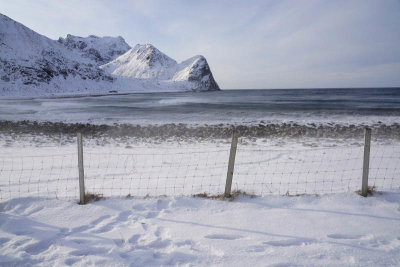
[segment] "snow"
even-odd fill
[[[128,51],[131,48],[125,41],[121,36],[115,37],[108,37],[110,36],[100,37],[92,35],[85,38],[68,34],[66,38],[59,37],[58,42],[64,45],[71,50],[75,50],[79,52],[82,56],[93,60],[96,64],[101,65],[111,61],[112,60]]]
[[[0,203],[0,265],[86,266],[173,266],[177,265],[214,266],[234,266],[269,265],[278,266],[309,265],[328,266],[359,265],[367,266],[400,265],[400,233],[400,194],[385,193],[366,198],[351,193],[320,196],[282,197],[240,197],[233,201],[226,201],[188,197],[135,198],[111,198],[81,206],[74,201],[34,198],[15,199]]]
[[[171,68],[175,68],[177,64],[176,61],[168,57],[153,46],[149,44],[143,45],[138,44],[127,52],[109,63],[100,67],[103,69],[114,75],[131,78],[140,78],[144,79],[151,78],[156,78],[162,80],[168,79],[171,74]]]
[[[121,80],[127,84],[131,81],[136,81],[139,79],[149,81],[153,81],[153,87],[161,87],[163,91],[175,91],[179,88],[202,89],[206,88],[209,90],[218,90],[219,88],[212,76],[210,69],[206,60],[203,56],[196,56],[178,64],[176,61],[164,54],[152,45],[148,44],[142,45],[138,44],[127,52],[114,60],[99,67],[113,75],[118,79],[121,84]],[[128,85],[119,85],[119,87],[125,88],[129,87]],[[182,92],[182,89],[177,90]]]
[[[44,95],[51,96],[63,94],[74,93],[78,94],[83,92],[90,93],[102,91],[104,93],[111,84],[112,78],[96,67],[92,65],[92,61],[81,56],[78,52],[69,50],[61,44],[37,33],[5,16],[0,14],[0,37],[2,35],[0,49],[0,96],[5,97],[27,97]]]
[[[207,62],[203,56],[198,55],[189,59],[184,61],[177,66],[178,71],[173,75],[172,80],[174,81],[189,80],[192,78],[201,80],[206,81],[209,79],[209,74],[202,76],[201,70],[204,68],[208,68],[208,66]]]

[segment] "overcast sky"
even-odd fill
[[[0,12],[36,31],[53,39],[70,34],[81,36],[87,36],[91,34],[102,36],[122,36],[131,47],[137,43],[151,43],[165,53],[179,62],[200,53],[206,57],[217,81],[222,89],[255,88],[300,88],[400,86],[400,0],[363,0],[357,1],[343,0],[311,1],[258,0],[241,1],[223,0],[183,1],[151,0],[135,1],[121,0],[117,1],[71,0],[66,1],[46,0],[0,0]]]

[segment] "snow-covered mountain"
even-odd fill
[[[204,88],[208,90],[220,90],[214,79],[209,66],[206,60],[203,56],[196,56],[185,61],[179,64],[174,60],[166,55],[150,44],[140,45],[138,44],[127,52],[114,60],[100,67],[110,73],[117,77],[122,77],[130,79],[155,79],[167,86],[173,84],[180,86],[183,85],[194,90],[200,90]]]
[[[174,72],[177,62],[164,54],[152,45],[147,44],[145,45],[137,45],[121,56],[105,65],[101,66],[101,68],[114,75],[123,77],[144,79],[151,78],[155,78],[165,80],[169,79]]]
[[[179,64],[151,45],[136,45],[133,49],[120,37],[102,37],[90,36],[85,38],[69,35],[56,41],[39,34],[4,15],[0,14],[0,97],[29,97],[86,94],[102,94],[116,91],[121,92],[148,92],[202,90],[219,90],[205,58],[201,56],[194,57]]]
[[[68,34],[66,38],[59,37],[58,41],[69,49],[78,51],[82,56],[90,59],[94,61],[99,65],[101,65],[109,62],[128,51],[131,48],[125,41],[122,37],[99,37],[92,35],[85,38],[81,37],[75,36]]]
[[[182,62],[178,66],[178,71],[173,75],[172,80],[176,82],[179,81],[188,81],[197,84],[198,88],[209,88],[209,90],[219,90],[219,87],[214,79],[209,66],[206,60],[203,56],[199,55]]]
[[[71,92],[83,93],[93,88],[106,90],[112,83],[114,78],[93,64],[91,60],[86,59],[74,51],[70,51],[61,44],[37,33],[4,15],[0,14],[0,96],[28,96],[61,94]]]

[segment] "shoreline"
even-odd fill
[[[102,137],[117,138],[126,137],[149,138],[168,138],[177,137],[201,139],[207,138],[225,139],[231,137],[233,129],[238,133],[240,137],[255,138],[328,138],[353,139],[362,139],[366,125],[354,125],[330,124],[318,125],[314,123],[303,125],[296,123],[286,123],[274,124],[260,123],[257,125],[243,125],[221,124],[210,125],[206,124],[198,125],[193,125],[181,123],[156,124],[150,125],[128,124],[112,124],[114,125],[82,123],[48,122],[26,121],[0,121],[0,134],[5,135],[32,135],[59,136],[61,135],[74,137],[78,131],[89,137]],[[400,140],[400,124],[396,123],[389,125],[381,124],[367,125],[373,130],[373,139],[383,139]]]

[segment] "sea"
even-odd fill
[[[329,89],[284,89],[262,90],[225,90],[208,92],[150,93],[131,93],[133,94],[53,98],[15,99],[0,99],[0,121],[20,121],[25,120],[43,122],[43,121],[73,123],[79,122],[97,124],[121,124],[146,125],[180,123],[191,125],[208,125],[227,124],[256,125],[260,123],[333,124],[353,124],[360,125],[383,124],[390,125],[400,123],[400,88],[333,88]]]

